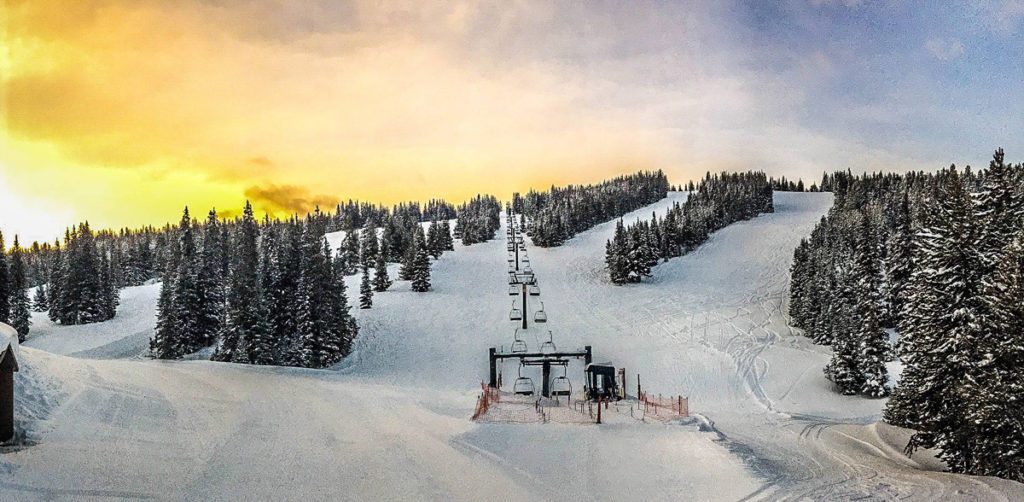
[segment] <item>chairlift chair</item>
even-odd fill
[[[535,388],[532,379],[521,375],[522,363],[519,367],[519,377],[515,380],[513,388],[514,393],[519,395],[530,396],[534,394]]]
[[[531,266],[529,265],[525,265],[523,269],[523,273],[528,274],[533,274],[533,271]]]
[[[547,323],[547,315],[544,309],[544,305],[541,301],[541,309],[535,312],[534,323]]]
[[[511,352],[516,353],[522,353],[527,352],[528,348],[526,342],[518,337],[518,333],[519,329],[517,328],[514,334],[514,341],[510,348]]]
[[[539,296],[540,294],[539,286],[535,284],[534,284],[530,286],[529,291],[529,295],[532,296]]]
[[[567,377],[567,366],[563,366],[564,371],[563,375],[554,379],[551,384],[551,396],[571,396],[572,390],[571,382]]]
[[[509,296],[515,296],[519,295],[520,291],[520,288],[519,288],[514,285],[509,285],[508,292]]]
[[[556,347],[553,341],[553,334],[551,330],[549,330],[549,340],[542,343],[539,350],[543,353],[556,352]]]
[[[517,308],[515,301],[513,301],[511,310],[509,316],[510,321],[517,321],[522,320],[522,311]]]

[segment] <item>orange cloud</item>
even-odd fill
[[[245,190],[245,196],[250,200],[257,211],[262,210],[272,215],[285,216],[292,214],[303,214],[319,207],[325,210],[332,210],[338,204],[338,198],[326,195],[314,194],[304,187],[289,185],[277,185],[271,184],[264,186],[251,186]]]

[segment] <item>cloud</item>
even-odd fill
[[[317,207],[324,209],[332,209],[338,202],[338,198],[320,194],[314,194],[308,189],[304,187],[291,185],[279,185],[270,184],[262,186],[249,186],[244,193],[256,210],[266,212],[272,215],[283,216],[294,214],[301,214],[311,211]]]
[[[925,43],[925,48],[938,60],[946,62],[958,59],[964,54],[965,50],[964,46],[961,41],[954,39],[932,38]]]

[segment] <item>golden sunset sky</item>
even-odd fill
[[[87,219],[97,228],[173,222],[186,203],[199,215],[213,205],[231,214],[250,198],[259,210],[281,215],[351,198],[385,203],[443,197],[457,203],[479,192],[506,198],[512,191],[555,184],[591,182],[640,169],[665,169],[673,182],[683,182],[709,169],[764,169],[773,175],[817,177],[825,169],[942,166],[961,144],[903,136],[874,142],[878,126],[898,127],[900,119],[917,119],[922,103],[881,92],[853,101],[843,81],[848,61],[859,58],[829,41],[838,36],[803,26],[802,39],[784,39],[759,25],[761,12],[740,1],[670,3],[357,1],[341,2],[87,0],[62,2],[7,0],[0,12],[4,32],[0,66],[0,230],[29,239],[54,239],[68,224]],[[841,24],[859,2],[812,1],[771,16]],[[847,112],[828,124],[809,117],[808,108],[839,99]],[[906,43],[908,54],[939,65],[924,49],[932,40],[924,34]],[[971,158],[985,159],[1000,139],[969,144]],[[942,46],[944,56],[969,58],[971,46]],[[885,94],[898,101],[891,107],[877,101]],[[935,152],[931,143],[946,143],[948,150]]]

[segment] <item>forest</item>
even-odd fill
[[[1024,480],[1024,362],[1024,166],[1008,164],[999,148],[986,169],[979,171],[953,166],[935,173],[877,174],[852,175],[849,171],[825,175],[820,188],[834,193],[834,206],[793,254],[789,311],[794,324],[816,343],[831,345],[833,358],[823,370],[839,392],[879,397],[892,394],[883,416],[888,423],[917,430],[907,449],[935,448],[952,471]],[[899,384],[890,390],[884,362],[898,357],[904,367]]]

